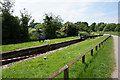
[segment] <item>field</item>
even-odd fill
[[[33,41],[29,42],[21,43],[16,44],[4,45],[0,46],[1,48],[2,46],[2,51],[16,50],[17,49],[30,47],[34,46],[45,45],[43,41],[39,42],[40,41]],[[79,37],[75,36],[77,37],[70,37],[64,38],[52,39],[51,38],[50,43],[62,42],[70,40],[77,39]]]
[[[101,37],[98,39],[89,39],[79,43],[75,45],[72,45],[67,48],[64,49],[60,51],[55,52],[51,54],[46,55],[47,59],[48,60],[44,60],[42,59],[46,56],[39,57],[33,60],[32,60],[17,64],[9,68],[2,70],[3,74],[2,75],[3,78],[46,78],[48,77],[60,69],[67,64],[72,61],[83,53],[85,52],[95,45],[101,41],[108,36],[103,36],[105,37]],[[94,49],[94,57],[90,56],[90,53],[87,54],[86,59],[86,63],[84,64],[81,63],[81,59],[79,60],[71,66],[70,65],[69,72],[70,72],[69,75],[70,78],[110,78],[110,74],[113,69],[114,63],[115,65],[113,56],[114,57],[113,41],[112,37],[110,38],[109,38],[107,42],[99,49],[97,53],[96,52]],[[55,78],[63,78],[63,73],[62,73]]]
[[[120,36],[120,32],[105,32],[103,33],[108,34]]]

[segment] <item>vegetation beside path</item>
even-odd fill
[[[2,51],[16,50],[17,49],[30,47],[34,46],[45,45],[43,41],[39,42],[40,41],[30,41],[32,42],[27,42],[15,44],[4,45],[0,46],[1,48],[2,46]],[[62,42],[70,40],[77,39],[79,37],[75,36],[74,37],[70,37],[62,38],[54,39],[50,39],[50,43]]]
[[[105,37],[99,37],[101,38],[94,40],[96,39],[89,39],[79,43],[76,45],[71,45],[67,48],[60,51],[55,52],[51,54],[46,55],[47,59],[48,60],[43,60],[44,56],[36,58],[36,59],[21,63],[17,64],[1,71],[3,72],[2,76],[4,78],[46,78],[48,77],[60,69],[64,66],[72,61],[85,52],[98,43],[107,37],[108,36],[103,36]],[[69,68],[70,71],[69,76],[71,78],[110,78],[110,75],[112,68],[113,70],[114,62],[113,56],[114,58],[113,51],[113,41],[112,37],[110,38],[109,38],[102,48],[98,48],[98,52],[96,53],[95,49],[94,52],[94,56],[92,57],[89,52],[86,56],[86,63],[84,64],[81,63],[81,59],[79,60],[71,66]],[[61,78],[63,77],[63,73],[62,73],[55,78]]]
[[[120,36],[120,32],[105,32],[103,33],[108,34]]]

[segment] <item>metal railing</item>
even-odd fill
[[[82,58],[82,63],[85,63],[85,55],[89,52],[91,51],[91,56],[93,56],[93,51],[94,47],[97,52],[98,46],[98,44],[100,49],[101,45],[103,45],[103,41],[104,43],[110,36],[106,38],[102,41],[87,51],[81,55],[71,62],[62,68],[58,71],[47,78],[46,80],[51,80],[64,71],[64,80],[68,79],[69,77],[68,73],[69,75],[69,66],[70,66],[74,63],[81,58]]]

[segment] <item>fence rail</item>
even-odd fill
[[[104,43],[111,35],[110,36],[106,38],[102,41],[87,51],[81,55],[71,62],[62,68],[58,71],[47,78],[46,80],[51,80],[64,71],[64,80],[68,79],[69,77],[68,73],[69,74],[68,70],[69,72],[69,66],[70,66],[74,63],[81,58],[82,58],[82,63],[85,63],[85,55],[89,52],[91,51],[91,56],[93,56],[93,49],[95,48],[97,52],[98,46],[98,44],[100,49],[101,45],[103,45],[103,41]]]

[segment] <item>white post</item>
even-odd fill
[[[80,39],[80,34],[78,34],[78,38]]]

